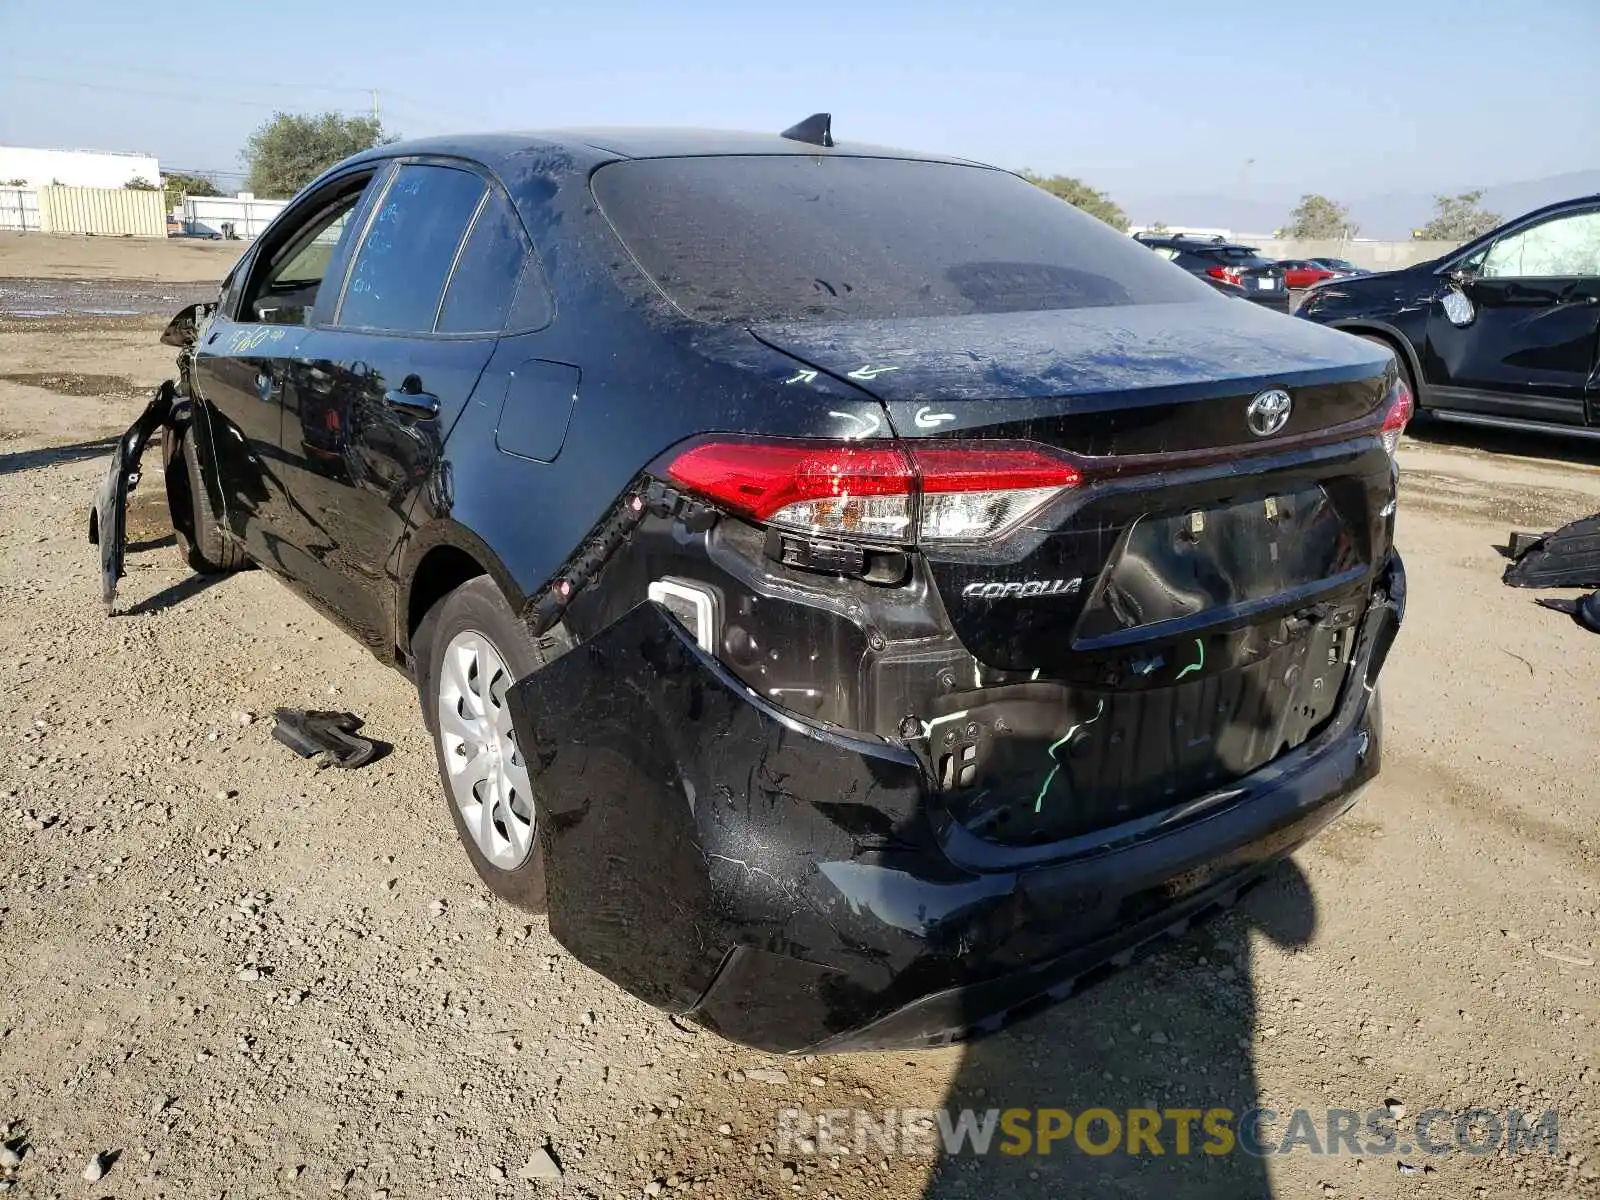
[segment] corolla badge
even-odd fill
[[[1285,427],[1292,410],[1292,400],[1289,394],[1281,389],[1271,389],[1257,394],[1247,406],[1246,417],[1250,430],[1256,437],[1267,437],[1277,433]]]
[[[961,592],[963,599],[992,599],[1070,595],[1077,593],[1082,587],[1082,577],[1067,579],[1037,579],[1024,581],[968,583]]]

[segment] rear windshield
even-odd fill
[[[629,160],[604,166],[593,176],[594,195],[621,239],[662,292],[690,317],[716,323],[942,316],[1178,302],[1212,298],[1210,291],[1132,240],[1017,177],[991,169],[916,161],[835,156],[782,155]]]
[[[1261,255],[1255,248],[1239,247],[1224,247],[1207,253],[1232,265],[1252,268],[1259,267],[1268,267],[1281,265]]]

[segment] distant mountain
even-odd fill
[[[1262,234],[1283,225],[1300,196],[1243,199],[1225,194],[1120,194],[1112,196],[1138,225],[1159,221],[1175,226],[1215,227]],[[1492,185],[1465,183],[1438,189],[1439,194],[1457,194],[1481,186],[1484,191],[1482,206],[1508,219],[1548,203],[1600,192],[1600,168],[1530,180]],[[1363,236],[1390,239],[1405,239],[1433,215],[1433,192],[1397,192],[1360,197],[1333,195],[1333,199],[1348,203]]]
[[[1466,184],[1443,190],[1445,194],[1456,194],[1483,186],[1482,207],[1507,219],[1556,201],[1600,193],[1600,169],[1566,173],[1541,179],[1488,186]],[[1433,193],[1392,193],[1350,201],[1352,214],[1365,236],[1385,238],[1408,238],[1412,229],[1426,223],[1433,213]]]
[[[1143,194],[1117,192],[1111,195],[1135,224],[1146,225],[1161,223],[1173,227],[1218,228],[1238,231],[1267,232],[1283,224],[1289,211],[1298,200],[1298,195],[1289,201],[1269,200],[1242,200],[1235,196],[1208,194]]]

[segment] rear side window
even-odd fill
[[[1017,177],[991,169],[929,162],[840,156],[776,155],[627,160],[602,167],[592,179],[595,196],[622,241],[664,294],[691,317],[716,323],[942,316],[1209,300],[1210,292],[1129,238]]]
[[[463,238],[484,195],[486,184],[473,172],[430,164],[409,164],[399,169],[372,219],[354,261],[336,323],[348,327],[399,332],[432,332],[442,295]]]
[[[438,332],[498,332],[503,328],[527,255],[522,227],[509,201],[497,190],[492,190],[473,226],[450,278],[437,326]]]

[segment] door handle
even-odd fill
[[[403,388],[386,391],[383,398],[385,405],[390,409],[416,418],[425,419],[436,417],[440,410],[440,402],[436,396],[422,391],[410,391]]]

